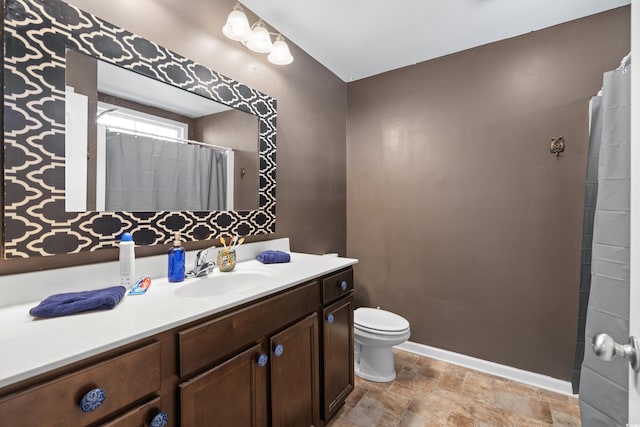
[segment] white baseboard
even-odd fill
[[[408,341],[395,347],[406,351],[425,356],[486,373],[518,382],[566,395],[573,396],[571,383],[566,381],[540,374],[512,367],[441,349],[418,343]]]

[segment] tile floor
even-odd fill
[[[581,426],[577,399],[522,384],[400,350],[395,350],[397,378],[393,383],[378,383],[366,381],[356,377],[355,389],[348,398],[344,406],[326,427],[432,427],[448,426],[473,427],[516,427],[557,426],[570,427]]]

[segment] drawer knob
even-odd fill
[[[327,317],[327,321],[330,325],[331,324],[334,322],[334,316],[333,314],[329,314]]]
[[[258,358],[257,363],[259,367],[265,367],[268,361],[268,356],[266,353],[262,353]]]
[[[148,425],[151,427],[165,427],[168,423],[168,416],[165,412],[160,412],[152,419],[150,424]]]
[[[339,285],[341,290],[343,291],[347,290],[348,284],[345,280],[341,281]]]
[[[274,349],[274,353],[276,357],[280,357],[283,353],[284,349],[282,344],[277,344]]]
[[[95,388],[86,393],[82,398],[80,404],[82,412],[91,412],[97,409],[102,405],[106,398],[106,394],[104,390],[100,388]]]

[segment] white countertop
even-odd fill
[[[311,279],[355,264],[358,260],[337,257],[292,253],[290,263],[264,265],[255,260],[239,262],[232,273],[212,272],[211,277],[251,271],[267,272],[271,277],[264,285],[248,291],[208,297],[183,297],[174,295],[175,290],[203,279],[188,279],[180,283],[170,283],[165,279],[153,279],[151,286],[145,295],[127,296],[112,310],[90,312],[69,316],[36,320],[29,313],[29,309],[37,305],[40,300],[0,308],[0,387],[2,387],[135,341],[227,309],[277,292],[305,282]],[[215,281],[210,281],[202,286],[214,286]]]

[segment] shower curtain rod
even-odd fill
[[[631,57],[632,53],[630,52],[621,60],[620,64],[616,69],[616,70],[626,72],[628,68],[631,63]],[[602,96],[603,91],[601,87],[596,96]],[[591,122],[591,116],[590,118],[589,124],[589,128],[590,130]],[[591,102],[590,100],[590,104],[591,106]]]
[[[216,149],[223,151],[233,151],[232,148],[214,145],[192,140],[179,138],[175,138],[166,136],[161,136],[143,132],[107,125],[109,126],[104,126],[109,130],[131,134],[135,136],[141,136],[148,137],[156,139],[163,140],[185,144],[190,144],[197,145],[209,148]]]
[[[630,65],[631,61],[631,52],[625,56],[621,61],[619,67],[617,68],[618,70],[625,69]]]

